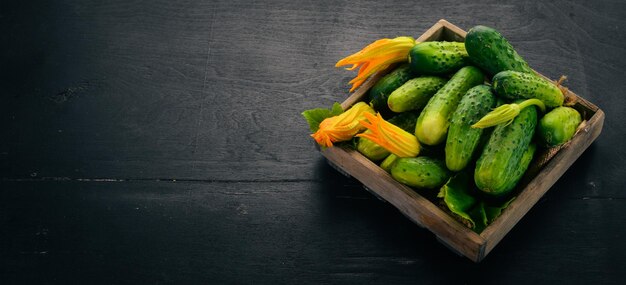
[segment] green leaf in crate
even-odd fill
[[[465,172],[461,172],[448,180],[448,181],[440,190],[438,197],[443,199],[443,201],[449,210],[463,219],[466,224],[471,228],[474,228],[476,223],[470,214],[470,211],[477,202],[476,198],[471,195],[470,193],[472,186],[472,181],[469,174]]]
[[[515,198],[516,197],[512,197],[512,198],[502,204],[498,205],[490,206],[485,206],[485,212],[488,224],[491,224],[496,218],[500,216],[503,210],[511,204],[511,203]]]
[[[319,128],[319,124],[325,119],[331,117],[336,116],[343,113],[343,109],[339,103],[334,103],[330,110],[325,108],[316,108],[307,110],[301,113],[306,120],[312,132],[316,132]]]
[[[511,202],[516,198],[514,197],[501,204],[495,205],[487,205],[484,201],[480,201],[469,213],[475,223],[473,229],[475,232],[479,233],[481,232],[498,217],[499,217],[504,209],[509,206]]]
[[[475,221],[474,225],[475,226],[471,229],[477,233],[478,233],[482,232],[487,226],[488,225],[488,221],[485,210],[485,203],[481,200],[469,213],[472,218],[473,221]]]

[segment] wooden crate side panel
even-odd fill
[[[484,239],[454,219],[431,202],[417,193],[412,189],[396,181],[387,173],[378,166],[356,151],[334,147],[322,150],[322,154],[333,164],[361,182],[378,196],[391,204],[411,220],[428,229],[449,246],[471,259],[476,260],[482,255]]]
[[[454,25],[447,21],[443,19],[442,19],[438,21],[438,24],[441,24],[444,28],[442,38],[441,40],[452,41],[456,41],[460,42],[464,41],[467,32],[455,25]]]

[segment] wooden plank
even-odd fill
[[[478,260],[482,253],[482,247],[484,240],[478,235],[457,221],[414,190],[396,181],[387,173],[368,159],[356,151],[332,147],[321,151],[324,156],[337,167],[361,182],[378,196],[393,205],[403,214],[416,223],[428,229],[449,246],[473,260]]]
[[[1,87],[0,106],[0,180],[16,178],[78,179],[82,181],[0,182],[0,284],[47,284],[206,283],[208,279],[216,283],[411,284],[417,280],[427,284],[503,283],[526,284],[621,284],[625,270],[626,193],[626,178],[623,118],[626,114],[624,46],[626,39],[620,31],[626,24],[623,1],[576,1],[570,2],[510,1],[466,2],[455,0],[420,2],[349,1],[153,1],[3,1],[0,10]],[[378,202],[353,180],[340,177],[313,149],[306,124],[298,114],[308,108],[326,107],[347,97],[347,82],[353,74],[333,67],[336,60],[375,38],[418,34],[440,18],[437,11],[444,11],[453,22],[467,28],[481,23],[501,30],[533,67],[554,78],[567,73],[572,89],[601,108],[607,116],[603,133],[479,266],[433,242],[432,235],[410,222],[389,204]],[[197,183],[170,182],[184,178],[202,180]],[[86,182],[91,178],[106,178],[114,182]]]
[[[448,41],[464,41],[467,32],[465,31],[459,27],[451,23],[444,19],[440,19],[438,23],[445,27],[443,34],[443,39],[444,39]]]
[[[461,284],[469,278],[478,278],[486,283],[496,284],[504,280],[514,280],[521,285],[535,279],[558,284],[565,274],[578,275],[576,281],[586,284],[604,284],[621,276],[624,271],[623,255],[626,245],[622,239],[626,231],[626,215],[621,215],[626,207],[623,199],[569,199],[564,191],[548,193],[546,201],[538,205],[479,266],[437,244],[427,230],[417,227],[388,204],[381,203],[355,183],[338,175],[326,166],[328,174],[325,181],[253,183],[144,181],[140,182],[58,181],[0,182],[0,280],[4,284],[85,284],[202,283],[206,280],[219,283],[291,283],[294,279],[326,284],[369,284],[373,279],[390,284],[413,284],[417,279],[446,284]],[[450,274],[451,267],[468,274]]]

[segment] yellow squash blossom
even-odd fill
[[[324,119],[319,125],[319,129],[315,133],[311,135],[316,141],[320,145],[324,147],[332,147],[334,142],[346,141],[351,139],[359,132],[365,129],[359,122],[365,119],[364,114],[372,114],[375,112],[371,106],[364,102],[359,102],[346,111],[339,115]]]
[[[359,134],[356,136],[366,138],[376,143],[389,151],[399,157],[414,157],[418,155],[420,150],[419,142],[415,136],[392,124],[384,120],[380,114],[374,115],[366,112],[365,116],[369,122],[361,121],[361,124],[373,132]]]
[[[353,84],[350,93],[361,85],[373,74],[388,67],[394,63],[407,61],[410,49],[415,45],[414,39],[410,37],[397,37],[393,39],[386,38],[377,40],[360,51],[342,59],[336,63],[336,67],[353,65],[346,70],[352,70],[359,68],[357,76],[348,83]]]
[[[517,104],[515,103],[501,105],[481,118],[481,119],[470,127],[475,128],[486,128],[494,126],[505,123],[508,125],[512,122],[514,118],[518,116],[521,110],[527,107],[534,105],[538,107],[542,112],[545,112],[546,108],[544,103],[541,100],[533,98],[534,99],[529,99]]]

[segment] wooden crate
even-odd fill
[[[479,235],[462,224],[439,207],[419,194],[415,190],[396,181],[377,165],[356,151],[337,147],[326,148],[320,151],[330,164],[343,174],[353,177],[363,183],[365,188],[381,199],[393,205],[402,213],[417,224],[429,230],[436,235],[437,239],[454,251],[476,262],[481,261],[562,175],[582,153],[599,135],[603,126],[604,114],[598,107],[569,91],[566,97],[574,97],[578,100],[574,106],[583,116],[584,121],[571,141],[557,148],[548,149],[538,154],[518,186],[516,199],[503,211],[501,215]],[[420,36],[416,41],[463,41],[466,34],[462,29],[442,19]],[[373,77],[341,104],[344,109],[366,98],[367,91],[376,81],[388,71],[383,71]]]

